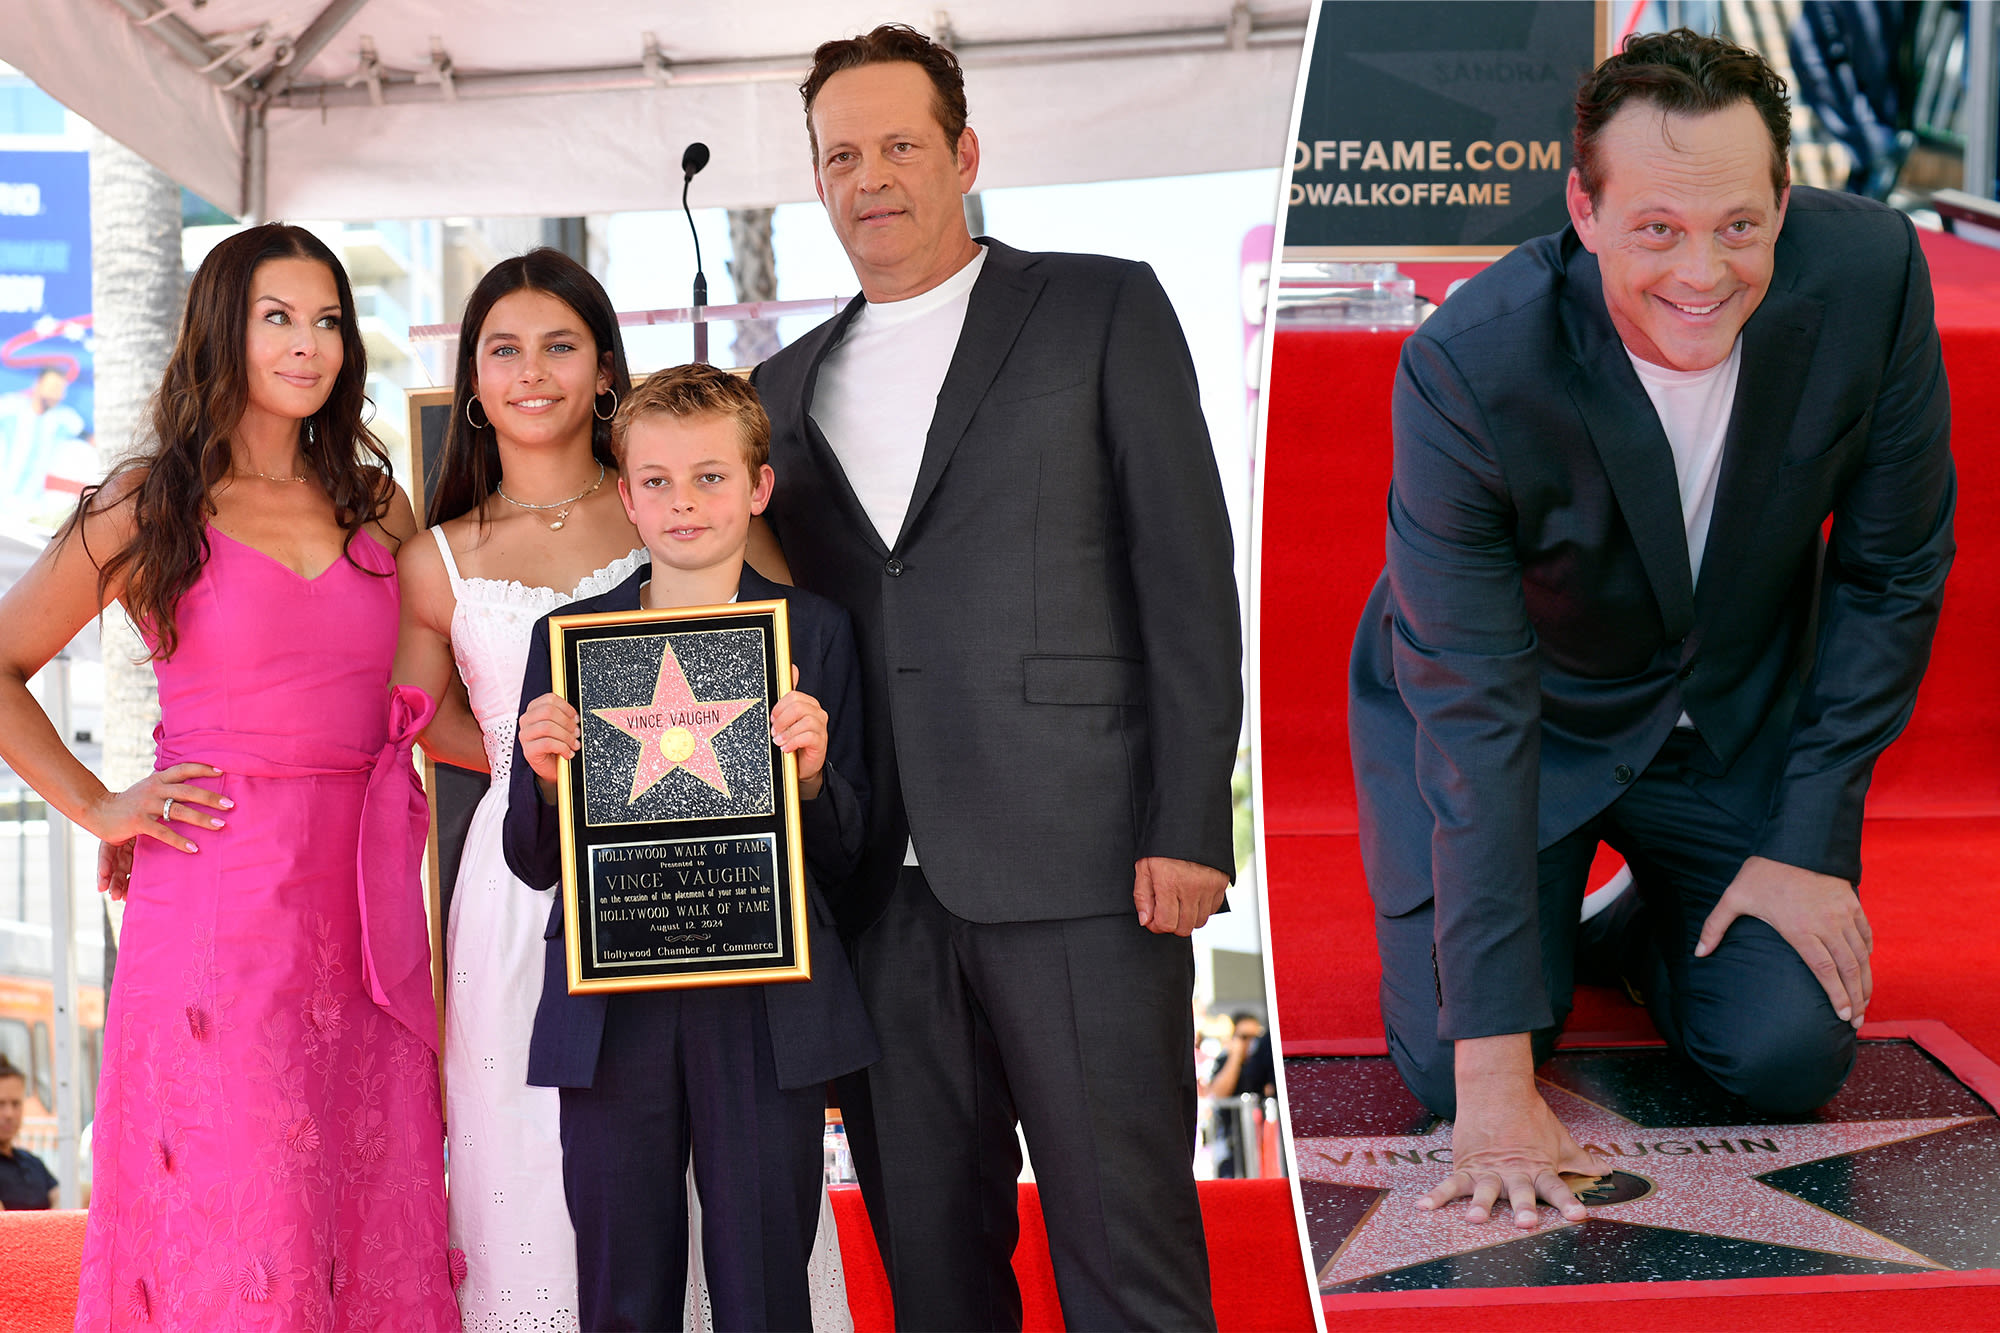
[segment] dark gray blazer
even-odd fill
[[[1384,573],[1363,613],[1351,665],[1350,718],[1364,857],[1378,911],[1399,916],[1435,899],[1442,1038],[1459,1039],[1549,1026],[1536,923],[1536,853],[1605,808],[1651,759],[1685,708],[1705,741],[1703,792],[1753,830],[1757,854],[1857,882],[1862,805],[1874,760],[1906,723],[1925,667],[1953,549],[1949,405],[1927,269],[1911,225],[1869,201],[1797,186],[1778,242],[1772,288],[1743,331],[1743,362],[1699,584],[1692,584],[1672,452],[1604,307],[1598,265],[1570,230],[1523,245],[1468,284],[1407,342],[1394,391],[1395,454]]]
[[[986,240],[989,250],[938,402],[903,530],[885,546],[808,411],[817,371],[862,301],[763,363],[753,377],[772,420],[776,493],[767,514],[799,584],[839,602],[853,615],[862,663],[873,813],[864,864],[836,911],[850,936],[875,919],[893,886],[910,828],[935,896],[955,914],[980,922],[1051,920],[1130,912],[1134,860],[1156,854],[1233,870],[1230,783],[1241,723],[1240,640],[1229,522],[1186,344],[1166,295],[1147,266],[1100,256],[1026,253]]]
[[[801,828],[808,880],[810,981],[762,984],[778,1082],[782,1088],[805,1088],[862,1068],[880,1058],[879,1046],[835,930],[823,889],[841,882],[854,870],[862,848],[868,796],[862,761],[861,692],[848,616],[824,599],[767,581],[745,565],[738,592],[743,601],[787,600],[792,660],[801,674],[797,688],[819,700],[829,716],[829,742],[821,795],[801,804]],[[544,986],[531,1038],[527,1081],[535,1086],[592,1087],[609,996],[568,994],[560,895],[547,924]],[[544,888],[559,882],[558,813],[542,800],[517,738],[502,836],[505,856],[514,874],[531,887]],[[532,631],[521,707],[550,691],[552,676],[546,615]],[[637,609],[650,564],[607,593],[568,604],[559,614]]]

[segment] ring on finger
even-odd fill
[[[171,822],[171,808],[174,803],[174,798],[169,797],[164,801],[161,818],[163,822]]]

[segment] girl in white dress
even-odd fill
[[[452,421],[427,508],[428,536],[407,542],[398,561],[404,618],[394,681],[418,685],[443,703],[422,744],[434,759],[492,774],[467,833],[447,919],[444,1063],[451,1245],[466,1333],[577,1329],[575,1240],[563,1192],[558,1093],[526,1084],[528,1047],[543,982],[544,940],[553,891],[533,891],[515,879],[503,861],[501,835],[529,635],[540,616],[579,598],[607,592],[648,558],[617,497],[608,423],[631,383],[612,305],[597,280],[568,256],[547,248],[500,262],[474,288],[460,325]],[[833,1215],[824,1202],[812,1266],[815,1328],[822,1333],[850,1328]],[[697,1225],[692,1225],[686,1328],[708,1327]]]
[[[540,616],[576,598],[613,588],[647,557],[617,498],[606,421],[631,383],[610,302],[589,272],[557,251],[541,250],[496,265],[472,292],[461,325],[452,422],[426,509],[431,532],[408,543],[399,561],[404,620],[395,677],[445,701],[422,743],[434,759],[493,774],[466,836],[446,924],[445,1076],[450,1230],[462,1317],[468,1333],[577,1328],[574,1240],[562,1189],[558,1093],[526,1084],[528,1044],[542,984],[544,933],[552,894],[528,889],[510,874],[501,855],[500,834],[529,633]],[[471,711],[455,703],[462,680]]]

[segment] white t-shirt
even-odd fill
[[[1673,453],[1692,581],[1698,582],[1718,486],[1725,443],[1737,387],[1741,360],[1740,336],[1725,361],[1702,371],[1680,371],[1658,366],[1626,352],[1655,410]],[[1678,726],[1692,727],[1691,719],[1683,712]]]
[[[886,544],[893,547],[907,515],[937,399],[961,334],[971,291],[987,255],[981,246],[976,257],[938,286],[902,301],[867,304],[851,321],[840,343],[824,357],[809,412],[830,444],[865,511]]]
[[[971,292],[988,253],[981,245],[975,258],[938,286],[902,301],[867,304],[850,322],[840,343],[823,359],[808,410],[832,448],[866,514],[887,546],[894,547],[908,512],[938,398],[963,328]],[[907,845],[904,865],[919,865],[913,840]]]

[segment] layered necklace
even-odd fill
[[[508,495],[502,486],[496,482],[495,491],[504,501],[520,509],[536,511],[557,511],[548,525],[550,531],[559,531],[564,527],[573,506],[600,488],[606,474],[605,465],[600,461],[598,474],[593,482],[574,495],[558,501],[538,504],[519,501]]]

